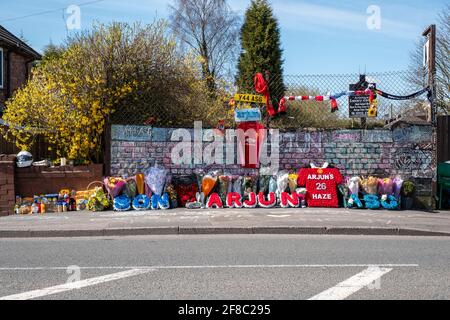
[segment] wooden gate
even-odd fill
[[[45,159],[55,159],[57,154],[53,151],[48,150],[50,145],[40,136],[36,136],[35,141],[32,146],[31,150],[27,150],[33,155],[34,160],[37,161]],[[5,127],[0,126],[0,154],[16,154],[21,151],[15,144],[14,142],[8,141],[4,138],[2,134]]]
[[[437,119],[437,162],[438,164],[446,161],[450,161],[450,138],[449,134],[450,124],[450,116],[439,116]]]

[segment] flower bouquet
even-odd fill
[[[296,173],[290,173],[288,176],[288,184],[289,190],[291,194],[295,193],[297,188],[297,184],[298,174]]]
[[[398,199],[400,197],[401,193],[402,186],[404,181],[403,179],[399,177],[395,177],[393,180],[393,190],[394,196]]]
[[[244,199],[247,199],[249,194],[252,192],[256,193],[257,191],[257,185],[258,177],[256,176],[245,176],[243,179],[243,181],[242,186]]]
[[[203,177],[201,186],[201,190],[206,198],[208,197],[213,190],[216,185],[218,178],[217,173],[215,172],[211,172],[209,173]]]
[[[195,176],[196,181],[197,185],[197,189],[200,190],[202,189],[202,184],[203,178],[206,174],[204,170],[202,169],[196,169],[194,174]]]
[[[355,176],[348,179],[347,184],[347,185],[349,192],[350,195],[354,195],[358,196],[361,180],[360,178]]]
[[[381,195],[391,195],[393,194],[394,186],[393,180],[389,178],[385,178],[383,179],[379,179],[378,182],[378,194]]]
[[[234,192],[240,194],[242,197],[242,187],[243,177],[241,176],[233,176],[232,179],[232,192]]]
[[[220,197],[223,203],[225,203],[227,194],[228,194],[229,188],[230,183],[231,185],[231,181],[232,177],[228,175],[224,174],[225,175],[220,175],[218,178],[218,185],[219,183],[218,192]]]
[[[104,180],[104,185],[110,196],[113,198],[117,197],[122,191],[122,190],[126,184],[126,180],[120,177],[106,177]]]
[[[378,193],[378,179],[375,177],[374,177],[371,176],[366,179],[362,179],[361,181],[361,185],[362,189],[366,194],[373,195],[377,195]]]
[[[145,180],[148,185],[153,193],[159,196],[161,196],[162,195],[166,179],[167,171],[163,168],[159,167],[155,165],[155,166],[150,168],[147,170]]]
[[[137,185],[135,179],[135,177],[131,177],[131,178],[126,179],[126,183],[122,191],[123,194],[129,197],[131,200],[135,198],[137,194]]]
[[[110,205],[110,201],[104,191],[102,187],[97,187],[94,192],[90,197],[88,200],[87,206],[88,210],[93,211],[102,211],[109,207]]]
[[[284,171],[280,171],[277,175],[277,193],[280,194],[283,192],[285,192],[288,186],[289,176],[288,172]]]
[[[183,175],[181,176],[174,176],[172,180],[173,185],[177,196],[177,204],[181,207],[185,207],[187,202],[196,202],[196,194],[199,189],[196,178],[196,175]]]
[[[166,184],[164,192],[168,194],[170,202],[170,204],[172,208],[176,208],[178,206],[177,199],[177,193],[173,184]]]
[[[258,185],[258,192],[262,192],[264,194],[268,194],[270,181],[271,176],[267,175],[261,175],[259,176]]]
[[[269,182],[269,193],[273,192],[276,193],[277,189],[277,180],[276,176],[271,176]]]

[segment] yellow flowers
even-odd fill
[[[377,112],[376,108],[370,108],[368,111],[368,117],[377,117]]]
[[[297,180],[298,178],[298,174],[296,173],[291,173],[288,175],[288,179],[293,180]]]
[[[233,123],[233,110],[227,107],[223,97],[231,96],[233,84],[217,81],[217,98],[211,92],[207,82],[203,79],[201,61],[196,60],[195,55],[182,53],[168,35],[165,25],[160,22],[144,27],[119,23],[95,26],[85,33],[68,41],[68,45],[55,57],[44,59],[45,62],[33,69],[31,80],[15,94],[13,98],[6,103],[5,121],[11,124],[6,135],[20,146],[31,146],[37,134],[41,134],[56,152],[59,157],[65,157],[80,162],[98,160],[102,150],[104,126],[113,111],[133,111],[142,107],[142,123],[148,119],[152,119],[152,125],[164,125],[175,126],[190,125],[196,120],[203,120],[206,125],[216,126],[218,119],[224,119],[227,126]]]
[[[370,107],[368,111],[368,117],[377,117],[377,111],[378,103],[376,97],[371,103]]]
[[[101,64],[89,65],[92,54],[85,48],[75,45],[64,52],[61,57],[48,61],[44,64],[34,69],[32,78],[24,87],[17,91],[14,97],[6,103],[6,111],[4,115],[4,120],[11,125],[7,133],[8,138],[15,139],[17,146],[29,148],[33,142],[35,135],[42,134],[56,151],[58,156],[81,160],[90,160],[93,154],[98,154],[101,148],[101,137],[104,130],[105,118],[111,114],[113,107],[136,88],[138,83],[134,80],[129,83],[125,81],[109,85],[104,81],[106,72]],[[118,74],[116,78],[121,78]]]

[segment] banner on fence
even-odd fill
[[[259,109],[257,108],[252,108],[248,109],[236,109],[235,112],[235,122],[242,122],[257,121],[261,121],[261,113]]]

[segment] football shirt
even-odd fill
[[[307,191],[306,196],[307,205],[310,207],[338,207],[337,185],[343,183],[343,178],[338,168],[303,168],[299,170],[297,183],[299,187],[305,186]]]

